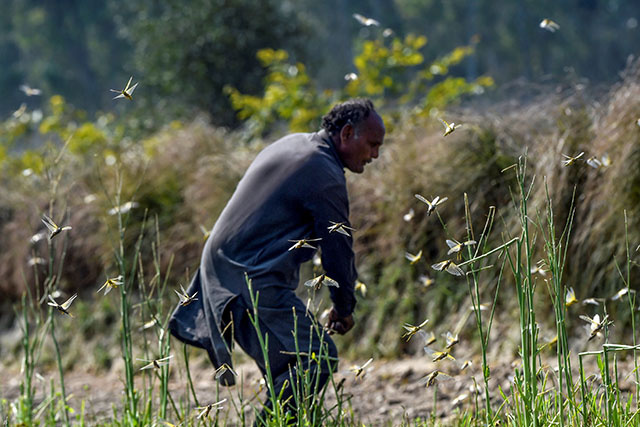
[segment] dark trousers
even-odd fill
[[[231,331],[226,332],[232,334],[235,341],[247,354],[255,360],[264,377],[269,368],[274,386],[273,390],[282,402],[287,402],[283,409],[290,411],[295,418],[297,404],[293,391],[301,389],[300,375],[308,375],[312,393],[320,393],[328,380],[331,372],[337,368],[337,350],[331,338],[324,333],[311,313],[307,313],[305,306],[292,290],[284,288],[266,288],[258,291],[258,314],[260,333],[267,347],[267,362],[254,327],[248,314],[254,315],[249,295],[241,295],[230,302],[225,311],[226,320],[232,320]],[[264,420],[271,405],[271,399],[269,394],[260,418]],[[296,341],[300,359],[296,356]]]

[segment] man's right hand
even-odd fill
[[[354,325],[354,320],[352,315],[345,317],[340,317],[334,306],[329,313],[328,320],[326,327],[330,335],[337,333],[343,335],[351,329]]]

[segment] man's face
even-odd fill
[[[366,164],[378,157],[378,152],[380,147],[383,143],[385,132],[384,124],[381,118],[377,113],[373,112],[365,121],[360,123],[357,128],[350,125],[345,125],[340,133],[340,144],[338,151],[342,161],[349,170],[355,173],[362,173]]]

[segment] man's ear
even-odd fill
[[[340,134],[341,142],[345,142],[349,139],[353,138],[354,132],[354,128],[352,124],[348,123],[341,128]]]

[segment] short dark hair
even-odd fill
[[[355,98],[335,105],[328,114],[322,117],[322,128],[331,134],[336,134],[348,123],[355,127],[366,119],[371,113],[375,111],[371,100],[363,98]]]

